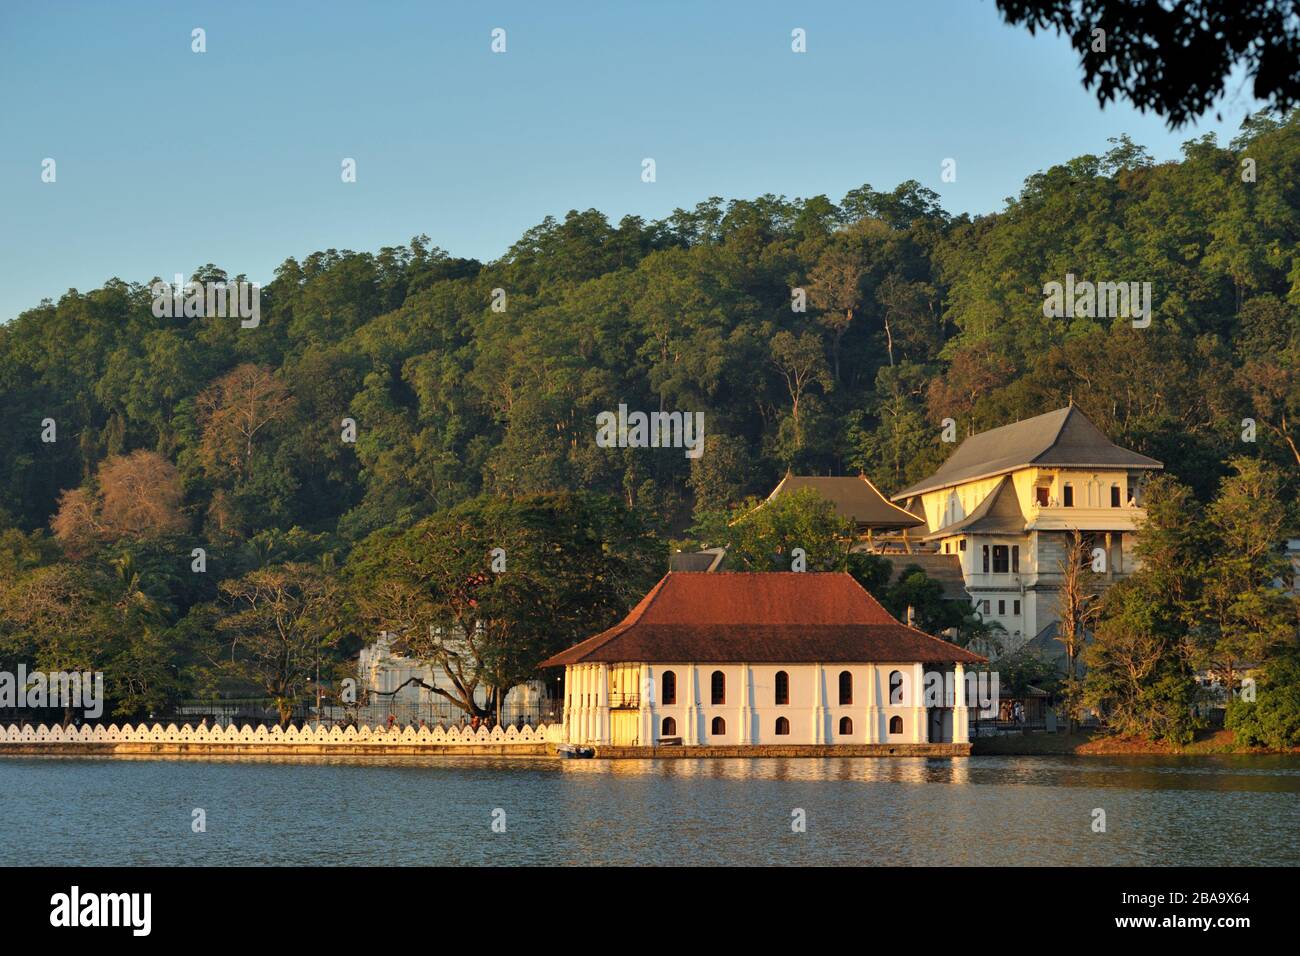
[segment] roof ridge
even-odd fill
[[[1071,404],[1066,408],[1065,413],[1061,418],[1060,423],[1055,432],[1050,443],[1048,444],[1048,448],[1053,447],[1060,439],[1064,432],[1067,425],[1077,412],[1081,416],[1085,418],[1075,405]],[[1109,442],[1109,436],[1105,436],[1107,439]],[[1092,427],[1096,428],[1095,423]]]
[[[674,571],[670,569],[663,576],[627,616],[625,620],[637,621],[644,617],[659,597],[670,577],[675,574],[694,573],[712,574],[717,572],[688,572]]]
[[[883,503],[894,510],[911,519],[916,519],[917,516],[893,503],[864,473],[857,477],[868,485],[879,497]]]
[[[564,653],[582,648],[584,654],[597,650],[614,639],[639,622],[658,595],[669,576],[675,573],[691,573],[708,574],[713,572],[675,572],[671,571],[666,572],[644,597],[618,622],[601,632],[583,640],[562,651],[549,657],[538,666],[546,666],[548,661]]]
[[[1112,446],[1117,447],[1110,437],[1093,423],[1088,417],[1078,410],[1078,407],[1072,404],[1065,409],[1066,413],[1061,419],[1060,423],[1050,441],[1030,459],[1030,464],[1036,463],[1040,458],[1055,448],[1060,441],[1068,424],[1076,413],[1099,435]],[[1055,414],[1059,409],[1046,414]]]

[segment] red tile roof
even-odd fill
[[[621,623],[542,662],[544,667],[591,662],[749,662],[753,663],[860,662],[985,663],[983,657],[898,622],[847,573],[747,572],[668,572]]]

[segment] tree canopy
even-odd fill
[[[0,329],[0,598],[9,648],[65,625],[19,612],[30,596],[83,591],[107,608],[123,607],[116,561],[131,559],[138,593],[151,596],[153,644],[133,648],[143,687],[193,690],[205,664],[195,640],[215,613],[231,614],[229,583],[296,565],[348,566],[361,542],[399,540],[484,494],[505,502],[576,491],[608,498],[665,538],[768,492],[788,469],[817,474],[865,473],[887,493],[929,474],[952,448],[940,439],[949,418],[961,436],[1075,403],[1117,443],[1158,459],[1195,501],[1207,506],[1243,457],[1269,467],[1282,512],[1273,529],[1295,528],[1300,460],[1300,118],[1259,114],[1227,145],[1205,136],[1186,142],[1180,162],[1157,163],[1128,138],[1032,175],[999,213],[953,217],[915,180],[883,191],[864,184],[841,197],[708,199],[656,221],[578,210],[539,222],[493,263],[453,257],[421,237],[373,253],[330,249],[285,261],[262,291],[261,322],[153,315],[149,278],[46,299]],[[596,415],[619,408],[704,414],[704,456],[690,459],[678,448],[603,448],[594,441]],[[1093,281],[1151,282],[1154,320],[1140,328],[1126,317],[1044,316],[1044,286],[1069,274]],[[1238,634],[1262,609],[1216,600],[1211,615],[1222,635]],[[1221,511],[1215,533],[1243,542],[1231,510]],[[242,279],[208,263],[194,271],[199,282]],[[89,635],[121,619],[122,609],[76,626]]]

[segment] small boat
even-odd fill
[[[557,752],[560,757],[569,759],[590,758],[594,756],[595,752],[594,748],[581,746],[572,744],[562,744],[557,747]]]

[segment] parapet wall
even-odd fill
[[[559,725],[546,725],[472,730],[466,727],[441,728],[329,727],[282,727],[160,725],[150,725],[87,725],[80,727],[13,725],[0,729],[0,754],[161,755],[329,755],[352,756],[437,754],[448,755],[545,755],[563,735]]]

